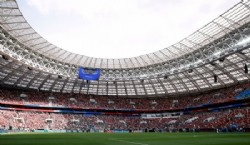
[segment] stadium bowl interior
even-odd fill
[[[250,131],[250,114],[249,110],[250,100],[250,76],[248,71],[250,52],[250,2],[246,0],[240,2],[206,25],[179,42],[168,47],[152,53],[136,57],[115,59],[97,58],[72,53],[60,48],[49,42],[35,31],[22,14],[15,0],[0,0],[0,133],[27,132],[191,132],[195,131],[228,132]],[[79,79],[79,67],[85,68],[85,75],[91,76],[99,70],[98,79]]]

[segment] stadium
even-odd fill
[[[250,60],[250,0],[244,0],[240,1],[213,20],[178,42],[158,51],[134,57],[122,58],[106,58],[92,57],[71,52],[51,43],[37,32],[26,19],[16,0],[0,0],[0,143],[8,145],[27,144],[25,145],[73,144],[110,145],[114,144],[127,145],[136,145],[190,144],[194,145],[209,144],[239,144],[244,145],[250,143],[250,73],[248,72]]]

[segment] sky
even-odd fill
[[[69,51],[87,56],[101,58],[123,58],[134,57],[154,52],[172,45],[184,38],[205,25],[239,2],[241,0],[17,0],[19,6],[21,11],[28,22],[39,34],[50,42],[61,48]]]

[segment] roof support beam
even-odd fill
[[[15,14],[11,15],[4,14],[0,15],[0,17],[14,17],[23,16],[20,14]]]
[[[81,81],[82,81],[80,84],[79,93],[81,93],[83,87],[85,87],[85,83],[82,79]],[[78,83],[78,80],[77,81]]]
[[[17,63],[14,61],[9,62],[8,60],[8,64],[7,62],[5,65],[2,66],[7,67],[11,69],[13,64]]]
[[[87,87],[87,94],[89,94],[89,90],[91,82],[90,80],[86,83]]]
[[[73,56],[71,60],[69,60],[69,62],[73,62],[73,59],[74,61],[77,57],[77,54],[74,54],[74,58]]]
[[[113,82],[115,83],[116,95],[117,97],[118,95],[118,89],[117,82]]]
[[[44,80],[42,82],[38,88],[38,90],[40,90],[48,79],[51,77],[51,74],[48,74]]]
[[[62,50],[64,52],[62,53],[58,56],[56,57],[59,58],[64,55],[64,54],[68,52],[69,51],[64,50],[60,49],[60,52]]]
[[[60,91],[62,93],[67,83],[68,83],[69,77],[67,77],[66,80],[65,79],[62,87]]]
[[[199,75],[201,79],[202,77],[204,82],[205,80],[205,82],[209,87],[210,88],[214,87],[209,83],[207,79],[205,78],[204,77],[200,72],[195,69],[193,71],[198,75]],[[210,74],[210,73],[209,72],[209,74]]]
[[[20,77],[19,78],[14,84],[13,86],[15,87],[16,86],[25,78],[29,75],[32,74],[32,71],[28,71],[26,72]]]
[[[26,36],[30,35],[37,34],[36,32],[31,32],[33,33],[28,33],[15,36],[15,38]]]
[[[0,6],[1,9],[20,9],[17,7],[12,7]]]
[[[188,92],[190,92],[188,87],[187,86],[183,81],[183,79],[181,79],[178,75],[177,73],[175,76],[177,79],[178,77],[178,79],[187,91]]]
[[[50,88],[49,90],[51,93],[56,84],[59,80],[59,78],[56,78]]]
[[[107,96],[109,92],[108,88],[109,90],[108,85],[108,80],[106,83],[106,94]]]
[[[211,70],[206,66],[202,67],[212,76],[216,73],[211,72],[213,71]],[[219,81],[222,86],[226,86],[224,82],[218,77],[217,80],[218,78],[218,83]]]
[[[160,60],[162,61],[160,62],[164,62],[164,60],[160,57],[154,53],[152,54],[156,57]],[[158,63],[158,62],[157,61],[157,63]]]
[[[7,25],[12,24],[22,24],[27,22],[25,21],[20,21],[18,22],[0,22],[0,24],[4,24],[2,25],[9,24]]]
[[[146,55],[149,59],[151,63],[152,64],[156,63],[155,60],[153,60],[147,53]],[[147,63],[149,64],[148,61]],[[144,61],[145,61],[145,60],[144,59]]]
[[[47,41],[45,41],[43,42],[31,45],[29,46],[32,47],[36,46],[47,43]],[[53,44],[49,44],[45,46],[40,48],[36,49],[36,51],[42,49],[42,48],[47,47]]]
[[[139,60],[138,60],[136,56],[135,59],[138,63],[140,66],[138,67],[142,67],[143,66]],[[119,61],[120,63],[120,60]]]
[[[35,40],[37,40],[43,38],[39,36],[39,37],[34,38],[26,40],[27,41],[23,41],[23,43],[25,43]]]
[[[35,51],[37,51],[44,48],[52,46],[52,44],[48,43],[48,44],[42,47],[35,49]],[[39,43],[35,44],[30,46],[32,47],[36,46],[39,45],[41,44]],[[42,44],[46,43],[47,42],[42,42],[44,43],[41,43]]]
[[[230,79],[234,81],[234,83],[239,83],[237,79],[233,78],[235,77],[231,75],[230,72],[226,71],[224,68],[217,64],[215,64],[214,67],[218,69],[228,76]],[[226,60],[225,59],[225,61],[226,61]]]
[[[138,94],[137,90],[135,86],[134,80],[132,80],[132,84],[135,91],[135,95],[139,95]]]
[[[234,66],[234,68],[235,68],[241,72],[243,74],[249,79],[250,79],[250,75],[248,72],[247,74],[245,73],[243,68],[239,68],[236,64],[227,59],[225,60],[227,64],[228,63],[230,66]],[[246,60],[250,60],[250,59],[244,59]]]
[[[71,92],[73,93],[75,89],[76,84],[78,84],[78,78],[76,78],[73,85]],[[82,88],[82,85],[84,84],[81,83],[79,91],[79,94]]]
[[[145,80],[144,79],[141,83],[143,87],[144,92],[147,96],[148,95],[147,90],[146,92],[145,83],[144,85]]]
[[[1,83],[3,83],[13,76],[18,70],[23,69],[21,68],[25,65],[23,64],[21,65],[15,69],[13,69],[11,73],[9,73],[6,77],[1,80]]]
[[[125,92],[126,96],[128,96],[128,92],[126,86],[125,81],[123,81]]]
[[[9,32],[21,30],[32,29],[31,27],[23,27],[25,28],[20,28],[12,29],[6,30]]]
[[[167,93],[167,90],[165,86],[162,81],[158,78],[157,79],[158,84],[159,83],[163,90],[164,90],[165,94]]]
[[[129,60],[131,63],[134,68],[135,66],[135,65],[131,59],[130,57]]]
[[[149,82],[153,89],[156,95],[158,95],[157,89],[155,87],[151,79],[149,79]]]
[[[90,67],[92,67],[90,65],[92,62],[93,58],[92,56],[87,66]],[[69,56],[68,55],[68,57],[69,57]]]
[[[76,64],[79,64],[82,59],[84,56],[83,55],[78,59]]]
[[[57,48],[56,46],[55,46],[41,53],[46,53],[47,54],[51,51]],[[58,52],[62,50],[59,49],[59,50],[55,52]],[[47,47],[42,47],[45,48]],[[49,46],[51,46],[50,44]],[[55,54],[54,52],[53,54]],[[39,50],[40,50],[40,49],[39,48]]]
[[[36,79],[40,78],[41,72],[40,70],[39,73],[34,76],[27,85],[27,88],[31,88],[30,87]]]
[[[99,91],[99,85],[100,81],[98,79],[97,90],[96,94],[98,95]]]
[[[178,89],[174,84],[172,80],[168,80],[168,81],[174,89],[177,94],[178,90]]]
[[[190,78],[190,76],[186,73],[188,72],[183,72],[183,74],[185,77],[186,78],[191,82],[192,82],[192,84],[196,87],[199,92],[200,90],[200,89],[199,85],[196,83],[197,82]],[[200,77],[202,78],[204,77]],[[203,80],[204,80],[205,79],[203,79]]]
[[[73,53],[69,53],[63,60],[60,60],[63,62],[70,57]]]

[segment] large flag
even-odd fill
[[[100,76],[100,69],[91,69],[80,67],[79,68],[79,73],[78,71],[79,75],[79,79],[88,80],[98,80]]]

